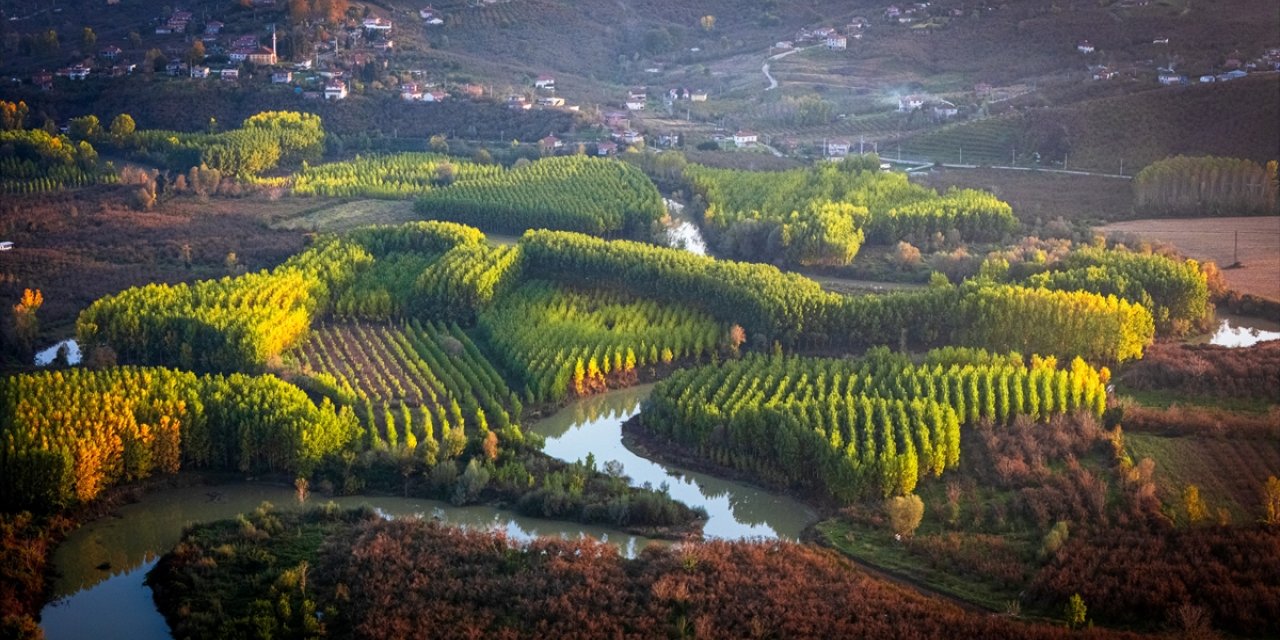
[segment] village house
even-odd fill
[[[948,120],[958,115],[959,111],[958,107],[954,104],[945,100],[937,100],[930,104],[932,115],[934,120],[941,121]]]
[[[120,47],[113,45],[108,45],[99,52],[99,57],[108,60],[114,61],[121,55],[122,51]]]
[[[927,100],[923,96],[915,95],[899,96],[898,103],[898,112],[909,112],[923,107]]]
[[[205,35],[219,35],[224,27],[224,23],[215,20],[211,20],[205,24]]]
[[[272,73],[271,80],[272,84],[287,84],[291,83],[293,79],[293,75],[291,71],[284,70],[282,71],[276,71]]]
[[[992,94],[993,88],[991,84],[987,83],[978,83],[974,85],[974,91],[975,97],[980,98],[988,97]]]
[[[642,134],[632,129],[627,129],[625,130],[616,130],[612,132],[612,137],[615,139],[627,144],[634,144],[642,140],[643,138]]]
[[[613,111],[605,114],[604,118],[606,126],[612,129],[625,129],[630,127],[630,119],[626,113],[622,112]]]
[[[1171,70],[1161,70],[1156,78],[1161,85],[1169,86],[1187,84],[1187,77]]]
[[[694,102],[706,102],[708,98],[707,91],[697,90],[692,92],[690,96],[690,100]]]
[[[422,95],[422,100],[425,102],[432,102],[437,103],[445,101],[449,95],[443,91],[437,90],[432,90],[430,91],[424,91]]]
[[[1091,54],[1095,52],[1095,46],[1087,40],[1082,40],[1077,44],[1076,49],[1081,53],[1087,54]]]
[[[392,30],[393,24],[391,21],[377,17],[363,19],[362,28],[369,34],[387,34]]]
[[[740,130],[734,134],[733,139],[736,146],[740,148],[756,144],[758,141],[758,135],[757,133],[745,130]]]
[[[553,152],[560,149],[564,146],[562,140],[553,135],[548,135],[539,141],[539,147],[544,152]]]
[[[178,76],[187,73],[188,65],[179,61],[171,61],[165,66],[166,73],[171,76]]]
[[[210,77],[210,68],[206,66],[198,65],[190,67],[189,74],[190,78],[197,79],[202,79]]]
[[[235,68],[225,68],[220,71],[221,79],[226,81],[235,80],[239,80],[239,69]]]
[[[835,158],[843,158],[849,154],[851,145],[847,140],[830,140],[826,142],[825,156]]]
[[[1199,83],[1212,83],[1216,81],[1216,76],[1211,74],[1207,74],[1199,77]]]
[[[411,101],[417,101],[422,100],[423,94],[422,90],[417,83],[407,83],[400,86],[400,92],[402,100]]]
[[[656,140],[656,144],[661,147],[674,147],[678,145],[680,138],[679,134],[670,133],[659,134]]]
[[[324,100],[342,100],[346,98],[348,94],[347,85],[341,81],[330,82],[325,84],[324,95]]]
[[[535,80],[534,84],[535,88],[540,89],[555,90],[555,80],[553,76],[547,75],[543,75],[539,75]]]
[[[524,95],[510,95],[507,100],[507,106],[512,109],[521,110],[530,110],[533,106]]]
[[[609,141],[601,141],[596,144],[596,154],[599,156],[610,156],[616,153],[618,146],[616,143]]]
[[[827,36],[826,41],[826,47],[830,50],[845,50],[847,47],[847,39],[845,36],[837,34]]]
[[[82,64],[78,64],[66,69],[64,75],[71,80],[85,80],[89,76],[91,71],[90,68]]]
[[[478,99],[484,97],[484,87],[480,85],[472,83],[469,83],[458,86],[456,90],[457,93],[465,97],[473,99]]]
[[[1118,71],[1115,70],[1106,66],[1098,65],[1090,68],[1093,80],[1100,81],[1113,79],[1118,76]]]
[[[646,106],[645,101],[642,99],[629,98],[625,103],[626,108],[631,111],[643,111]]]
[[[42,70],[32,76],[32,83],[43,90],[51,90],[53,87],[53,74],[47,71]]]
[[[539,97],[536,102],[538,106],[545,107],[563,107],[566,101],[561,97],[549,96],[547,97]]]
[[[795,47],[793,41],[777,41],[774,46],[775,49],[785,50],[789,50]]]
[[[247,61],[252,64],[259,65],[268,66],[276,64],[277,60],[277,56],[274,50],[264,47],[259,48],[247,54]]]

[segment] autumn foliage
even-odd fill
[[[153,573],[163,608],[180,635],[240,635],[251,629],[298,629],[297,610],[324,611],[322,626],[298,637],[421,638],[744,638],[767,637],[814,638],[902,637],[911,638],[1061,638],[1068,634],[1062,628],[1019,623],[992,615],[973,613],[866,575],[829,551],[782,542],[710,542],[648,547],[635,559],[622,558],[616,547],[591,540],[539,539],[522,544],[508,539],[502,532],[467,530],[415,519],[384,520],[370,516],[337,530],[311,562],[305,586],[298,583],[295,562],[281,552],[307,535],[284,513],[275,521],[252,515],[244,524],[224,523],[196,529]],[[217,596],[194,585],[231,583],[237,571],[251,571],[245,579],[266,585],[219,600],[223,615],[207,616]],[[314,514],[310,527],[333,527],[334,520],[353,516]],[[1091,630],[1094,637],[1115,635]]]

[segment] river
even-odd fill
[[[52,560],[60,575],[55,585],[55,601],[42,610],[42,626],[49,640],[88,638],[154,640],[171,638],[167,623],[155,608],[150,589],[142,581],[161,555],[178,543],[184,527],[192,523],[228,518],[251,510],[266,501],[284,509],[299,506],[291,487],[247,483],[162,490],[145,495],[141,501],[75,530],[57,549]],[[573,462],[592,453],[599,467],[609,460],[619,461],[634,484],[667,485],[673,497],[708,511],[707,535],[717,537],[782,537],[794,540],[815,515],[796,501],[749,486],[661,465],[633,454],[621,445],[621,423],[635,413],[652,387],[646,385],[576,401],[530,428],[545,437],[547,454]],[[435,500],[357,496],[333,499],[342,507],[369,505],[389,516],[430,516],[465,526],[502,529],[513,538],[525,540],[537,536],[590,536],[617,544],[624,555],[633,556],[652,540],[601,527],[524,517],[512,512],[485,506],[457,507]],[[313,497],[307,505],[323,504],[329,499]]]

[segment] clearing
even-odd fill
[[[357,200],[326,206],[322,206],[306,211],[301,211],[299,215],[278,221],[271,225],[273,229],[324,232],[342,231],[373,224],[395,224],[422,219],[413,210],[413,200]]]
[[[1183,219],[1148,219],[1114,223],[1097,228],[1104,233],[1122,232],[1135,234],[1144,239],[1164,242],[1174,245],[1186,256],[1202,261],[1213,260],[1220,266],[1231,288],[1237,291],[1280,301],[1280,216],[1259,217],[1222,217]],[[1226,268],[1238,259],[1243,267],[1232,269]]]
[[[1280,475],[1280,444],[1273,440],[1259,439],[1207,438],[1190,436],[1171,437],[1130,432],[1125,434],[1125,442],[1135,462],[1147,457],[1156,462],[1155,479],[1159,496],[1167,508],[1185,517],[1181,497],[1183,489],[1189,484],[1196,484],[1211,513],[1222,507],[1230,511],[1233,522],[1244,524],[1261,517],[1262,486],[1269,475]]]

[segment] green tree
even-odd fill
[[[1264,513],[1263,522],[1268,525],[1275,526],[1280,526],[1280,480],[1275,476],[1270,476],[1264,484]]]
[[[20,346],[27,352],[32,351],[39,333],[39,322],[37,313],[43,303],[43,297],[40,290],[25,289],[19,303],[13,307],[14,322],[16,336]]]
[[[88,27],[84,27],[82,31],[81,40],[81,50],[83,54],[87,55],[95,49],[97,40],[96,34],[92,28]]]
[[[94,115],[88,115],[83,117],[73,118],[70,122],[70,134],[72,138],[79,140],[88,140],[95,139],[101,132],[101,127],[99,119]]]
[[[136,129],[136,124],[133,118],[127,114],[121,113],[112,120],[109,131],[112,139],[115,144],[122,144],[132,138]]]
[[[1209,515],[1209,510],[1206,504],[1200,495],[1198,487],[1194,484],[1188,484],[1184,490],[1183,495],[1183,502],[1189,524],[1197,524],[1207,519]]]
[[[1075,629],[1080,629],[1085,627],[1087,623],[1087,608],[1080,594],[1077,593],[1072,595],[1067,604],[1065,610],[1066,619],[1068,628]]]

